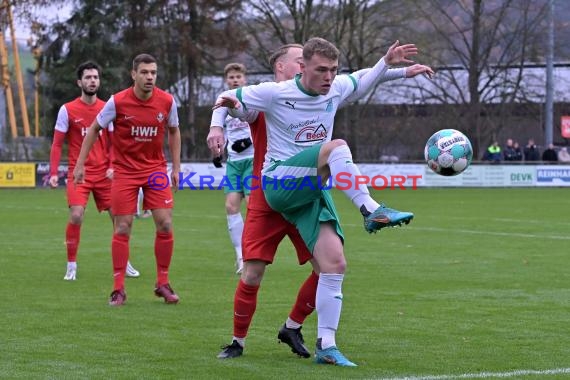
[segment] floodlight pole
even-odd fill
[[[554,49],[554,0],[549,0],[548,21],[548,33],[547,54],[546,77],[546,93],[545,116],[545,147],[548,147],[549,144],[553,143],[553,91],[553,71]]]
[[[15,112],[13,95],[10,80],[10,74],[8,66],[8,53],[3,32],[0,28],[0,68],[1,84],[4,88],[6,99],[6,105],[8,112],[8,118],[11,129],[11,134],[13,139],[18,138],[18,133]]]
[[[24,137],[30,137],[30,129],[29,122],[27,105],[24,90],[23,76],[22,73],[19,56],[18,45],[15,34],[15,30],[13,16],[10,4],[8,0],[5,0],[4,4],[5,4],[7,12],[8,20],[12,43],[14,64],[15,66],[15,75],[18,88],[20,104],[20,110],[22,117],[22,121],[24,132]]]

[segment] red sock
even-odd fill
[[[254,314],[256,309],[257,295],[259,289],[259,285],[255,286],[248,285],[240,279],[235,295],[234,302],[234,336],[238,338],[245,338],[246,336]]]
[[[114,290],[120,290],[124,288],[125,273],[127,264],[129,257],[129,235],[126,235],[114,233],[112,240],[112,248],[111,246],[112,254],[113,267],[114,285]]]
[[[170,264],[173,253],[173,245],[174,245],[172,232],[157,232],[156,234],[154,247],[157,269],[157,286],[161,286],[169,283],[168,274]]]
[[[76,262],[77,257],[77,253],[80,240],[80,231],[81,225],[73,224],[68,222],[66,229],[66,236],[67,258],[67,262]]]
[[[319,278],[319,276],[313,271],[305,281],[299,290],[297,298],[289,316],[294,321],[302,325],[307,317],[314,311],[315,307],[316,292]]]

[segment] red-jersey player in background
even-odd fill
[[[64,280],[75,280],[77,269],[77,253],[80,240],[80,230],[89,196],[92,192],[98,212],[108,210],[112,221],[111,204],[111,180],[113,173],[110,163],[109,156],[110,143],[108,130],[101,133],[85,164],[89,179],[85,183],[74,185],[72,175],[83,140],[89,127],[106,102],[100,100],[96,95],[100,85],[100,67],[94,63],[89,61],[77,66],[77,84],[81,89],[81,96],[61,106],[55,126],[54,138],[50,154],[50,186],[54,188],[58,187],[58,168],[62,151],[62,147],[66,139],[68,144],[68,167],[67,196],[70,215],[66,230],[67,268]],[[127,268],[127,275],[131,277],[138,277],[140,273],[128,263]]]
[[[111,207],[115,216],[114,232],[112,242],[114,286],[109,302],[110,306],[119,306],[124,304],[127,298],[124,286],[125,272],[129,255],[129,240],[134,216],[136,212],[139,187],[143,187],[144,197],[143,209],[151,210],[156,228],[154,249],[157,268],[157,279],[154,291],[155,295],[164,298],[166,303],[176,303],[180,300],[169,284],[168,273],[173,252],[172,214],[173,198],[167,174],[167,163],[163,153],[163,144],[167,132],[172,162],[171,184],[174,189],[178,189],[178,177],[180,170],[180,154],[181,144],[176,103],[171,95],[156,87],[157,69],[156,59],[148,54],[140,54],[133,60],[131,74],[134,86],[117,93],[112,96],[97,116],[86,136],[73,174],[75,183],[82,183],[88,180],[85,165],[86,159],[97,139],[98,132],[112,122],[114,126],[112,145],[114,176],[111,193]]]

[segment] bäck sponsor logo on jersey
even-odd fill
[[[327,131],[325,127],[321,124],[317,127],[313,126],[309,126],[304,128],[297,133],[295,137],[295,142],[299,143],[303,143],[323,141],[327,138]]]
[[[301,129],[310,126],[311,124],[315,124],[319,123],[319,118],[317,115],[317,117],[299,122],[294,124],[290,124],[287,128],[287,130],[293,131]]]
[[[146,137],[152,137],[157,136],[158,132],[158,127],[154,126],[132,126],[131,129],[131,136]]]

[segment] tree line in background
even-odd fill
[[[159,61],[159,88],[172,89],[184,83],[184,88],[175,91],[184,93],[180,108],[185,160],[207,159],[204,140],[210,109],[198,107],[196,88],[206,76],[221,75],[222,67],[231,60],[245,63],[251,71],[270,71],[265,58],[274,48],[286,43],[302,43],[312,36],[321,36],[336,44],[341,52],[341,68],[352,71],[373,65],[397,38],[403,43],[414,42],[421,50],[418,61],[436,68],[460,68],[468,74],[467,85],[457,79],[457,70],[438,70],[437,91],[420,88],[421,99],[416,99],[415,104],[442,103],[426,113],[432,118],[412,127],[410,120],[425,112],[425,106],[369,106],[367,101],[351,106],[338,116],[336,133],[355,144],[356,156],[361,159],[375,159],[378,151],[391,144],[404,145],[399,126],[421,128],[428,125],[418,136],[429,136],[434,130],[449,127],[463,130],[481,151],[502,133],[517,108],[511,105],[530,103],[529,94],[521,89],[525,63],[545,64],[548,0],[391,0],[377,1],[355,0],[151,0],[77,0],[69,21],[42,26],[40,17],[37,21],[35,44],[42,48],[42,135],[51,136],[58,108],[78,95],[75,79],[75,66],[89,58],[103,66],[101,96],[105,100],[109,95],[130,85],[130,64],[134,56],[143,52],[153,54]],[[556,0],[556,60],[569,61],[570,54],[568,18],[570,5],[561,0]],[[47,1],[14,1],[16,9],[27,9],[25,4],[40,8],[46,4],[65,3],[59,0]],[[395,132],[390,134],[379,131],[365,132],[376,127]],[[535,112],[528,115],[541,128]],[[411,119],[407,121],[397,117],[398,113]]]

